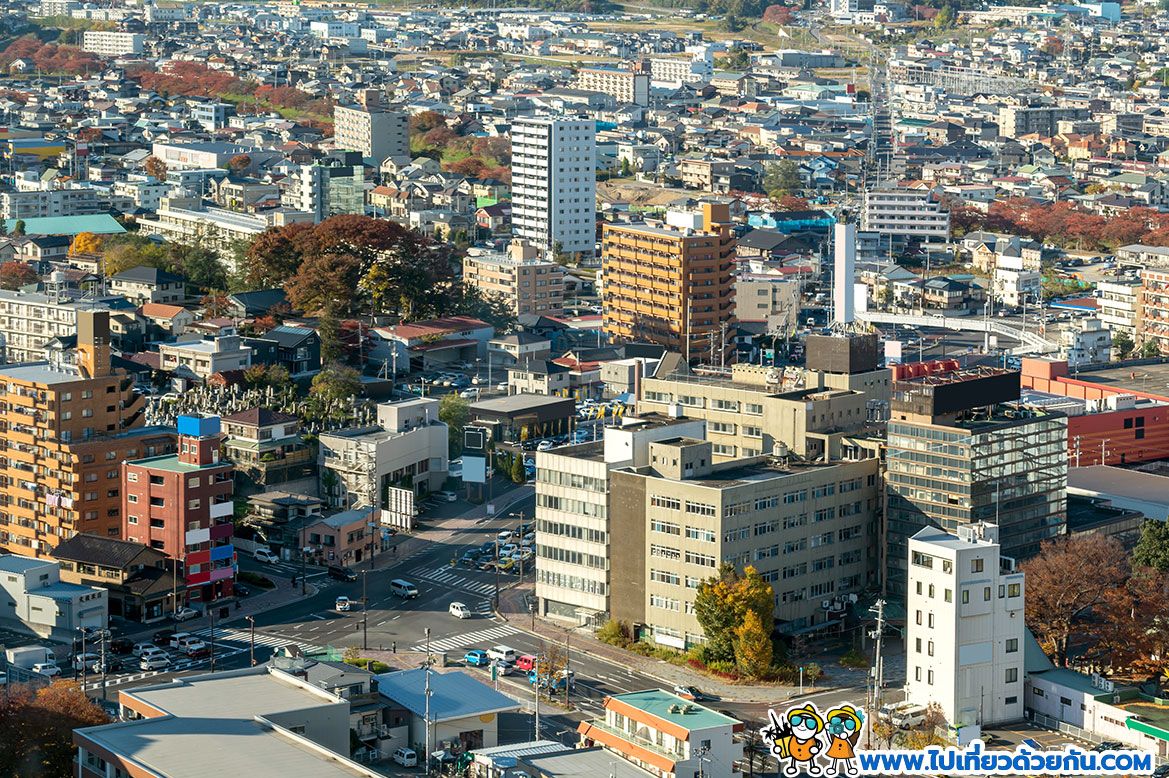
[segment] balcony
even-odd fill
[[[650,741],[636,736],[624,730],[618,729],[609,725],[602,719],[585,722],[589,728],[614,737],[624,742],[651,752],[659,756],[664,757],[672,762],[684,761],[686,756],[684,751],[674,751],[658,746]],[[603,742],[602,738],[595,738]]]

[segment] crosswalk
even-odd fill
[[[298,640],[257,632],[255,636],[255,644],[279,649],[289,645],[298,645],[303,652],[312,652],[324,650],[321,646],[305,643]],[[252,636],[250,631],[231,628],[216,627],[214,631],[214,638],[217,644],[222,642],[239,643],[247,646],[251,645]],[[192,633],[205,641],[209,641],[212,631],[209,627]]]
[[[520,633],[518,629],[509,625],[501,625],[458,636],[430,641],[430,648],[431,652],[444,652],[459,648],[468,648],[482,645],[489,646],[495,641]],[[424,642],[410,649],[416,652],[425,652],[427,647]]]
[[[495,592],[495,582],[484,581],[462,574],[459,568],[452,567],[448,565],[443,565],[437,568],[420,567],[412,569],[408,574],[409,575],[442,584],[448,587],[487,597],[493,596]]]

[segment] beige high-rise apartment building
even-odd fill
[[[649,74],[613,68],[581,68],[576,87],[583,90],[600,92],[614,96],[619,103],[632,103],[644,106],[649,105]]]
[[[405,114],[384,110],[370,102],[369,107],[355,106],[337,106],[334,110],[334,146],[338,149],[361,152],[362,156],[374,159],[378,165],[391,158],[395,164],[409,164],[410,158],[408,118]]]
[[[610,525],[613,536],[622,539],[610,548],[611,618],[643,625],[652,641],[681,650],[707,640],[693,609],[700,582],[714,576],[722,563],[755,568],[775,592],[775,618],[781,632],[832,625],[860,591],[876,582],[880,508],[878,459],[834,463],[763,457],[712,464],[712,445],[708,441],[679,437],[649,443],[649,464],[617,469],[611,474]]]
[[[463,276],[465,281],[479,289],[485,296],[496,296],[502,298],[516,315],[533,314],[544,316],[560,316],[563,312],[564,267],[545,257],[539,249],[521,238],[511,242],[504,253],[471,248],[463,261]]]

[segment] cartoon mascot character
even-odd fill
[[[819,737],[825,728],[824,720],[813,702],[801,707],[789,709],[781,721],[773,711],[769,711],[771,724],[762,730],[763,737],[771,744],[772,752],[784,766],[783,771],[786,776],[797,776],[803,771],[812,776],[822,775],[822,769],[815,759],[825,748]]]
[[[825,728],[829,742],[829,746],[826,755],[830,760],[828,774],[838,776],[844,774],[851,776],[857,775],[858,767],[855,755],[855,747],[859,739],[864,718],[862,713],[848,704],[827,712]]]

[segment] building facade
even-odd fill
[[[493,252],[471,249],[463,261],[463,276],[465,281],[479,289],[485,296],[501,298],[517,316],[528,314],[557,317],[563,314],[564,267],[548,258],[536,247],[520,239],[510,243],[506,252]]]
[[[94,53],[102,57],[114,57],[139,55],[143,53],[146,36],[140,33],[89,30],[83,33],[83,50]]]
[[[643,106],[649,106],[649,74],[635,72],[613,68],[582,68],[578,74],[577,89],[600,92],[611,95],[620,103],[632,103]]]
[[[1136,279],[1126,280],[1102,280],[1097,284],[1098,296],[1098,314],[1102,324],[1114,333],[1122,331],[1135,338],[1137,330],[1140,293],[1142,282]]]
[[[664,223],[605,224],[603,230],[603,327],[609,338],[619,341],[650,341],[682,354],[686,360],[701,359],[719,363],[728,352],[725,331],[735,320],[734,289],[732,277],[736,242],[732,232],[728,205],[705,203],[701,216],[671,212]]]
[[[362,156],[374,159],[379,164],[391,158],[395,164],[409,164],[410,159],[408,118],[405,114],[382,110],[376,107],[338,106],[334,108],[334,148],[360,152]]]
[[[186,580],[188,600],[207,603],[232,595],[235,572],[233,478],[233,464],[220,461],[220,418],[180,416],[178,420],[179,451],[175,454],[128,461],[122,465],[124,501],[124,537],[161,551],[177,563]]]
[[[740,570],[752,565],[774,589],[777,629],[787,632],[837,624],[849,604],[865,588],[876,582],[879,527],[879,464],[876,459],[822,464],[784,458],[736,460],[713,465],[711,443],[699,439],[676,438],[650,443],[648,466],[616,469],[612,477],[611,524],[614,536],[623,539],[611,549],[611,579],[623,583],[611,596],[612,619],[644,625],[644,634],[659,644],[684,650],[707,639],[693,609],[699,583],[715,575],[723,562]]]
[[[921,530],[908,541],[908,591],[905,641],[907,653],[906,699],[922,705],[938,703],[950,726],[959,728],[959,738],[965,742],[978,737],[978,729],[1023,719],[1024,695],[1024,643],[1028,639],[1023,616],[1025,596],[1023,573],[1016,570],[1013,559],[1001,555],[996,525],[977,523],[961,526],[956,535],[932,527]],[[973,727],[964,738],[962,728]]]
[[[72,641],[80,628],[105,629],[108,625],[108,595],[104,588],[60,581],[60,565],[56,561],[13,555],[0,555],[0,627],[45,638],[61,641]]]
[[[566,255],[587,262],[595,256],[596,227],[595,204],[596,137],[595,123],[589,119],[523,117],[515,120],[511,127],[512,155],[512,222],[514,235],[528,240],[542,251],[552,254],[557,248]]]
[[[950,234],[950,213],[942,208],[940,199],[932,190],[918,190],[899,188],[876,188],[866,190],[861,229],[885,236],[897,241],[947,241]]]
[[[311,164],[297,166],[287,180],[281,195],[282,204],[295,210],[312,213],[315,222],[320,222],[334,215],[345,214],[363,214],[365,210],[364,170],[360,152],[333,151],[323,159]]]

